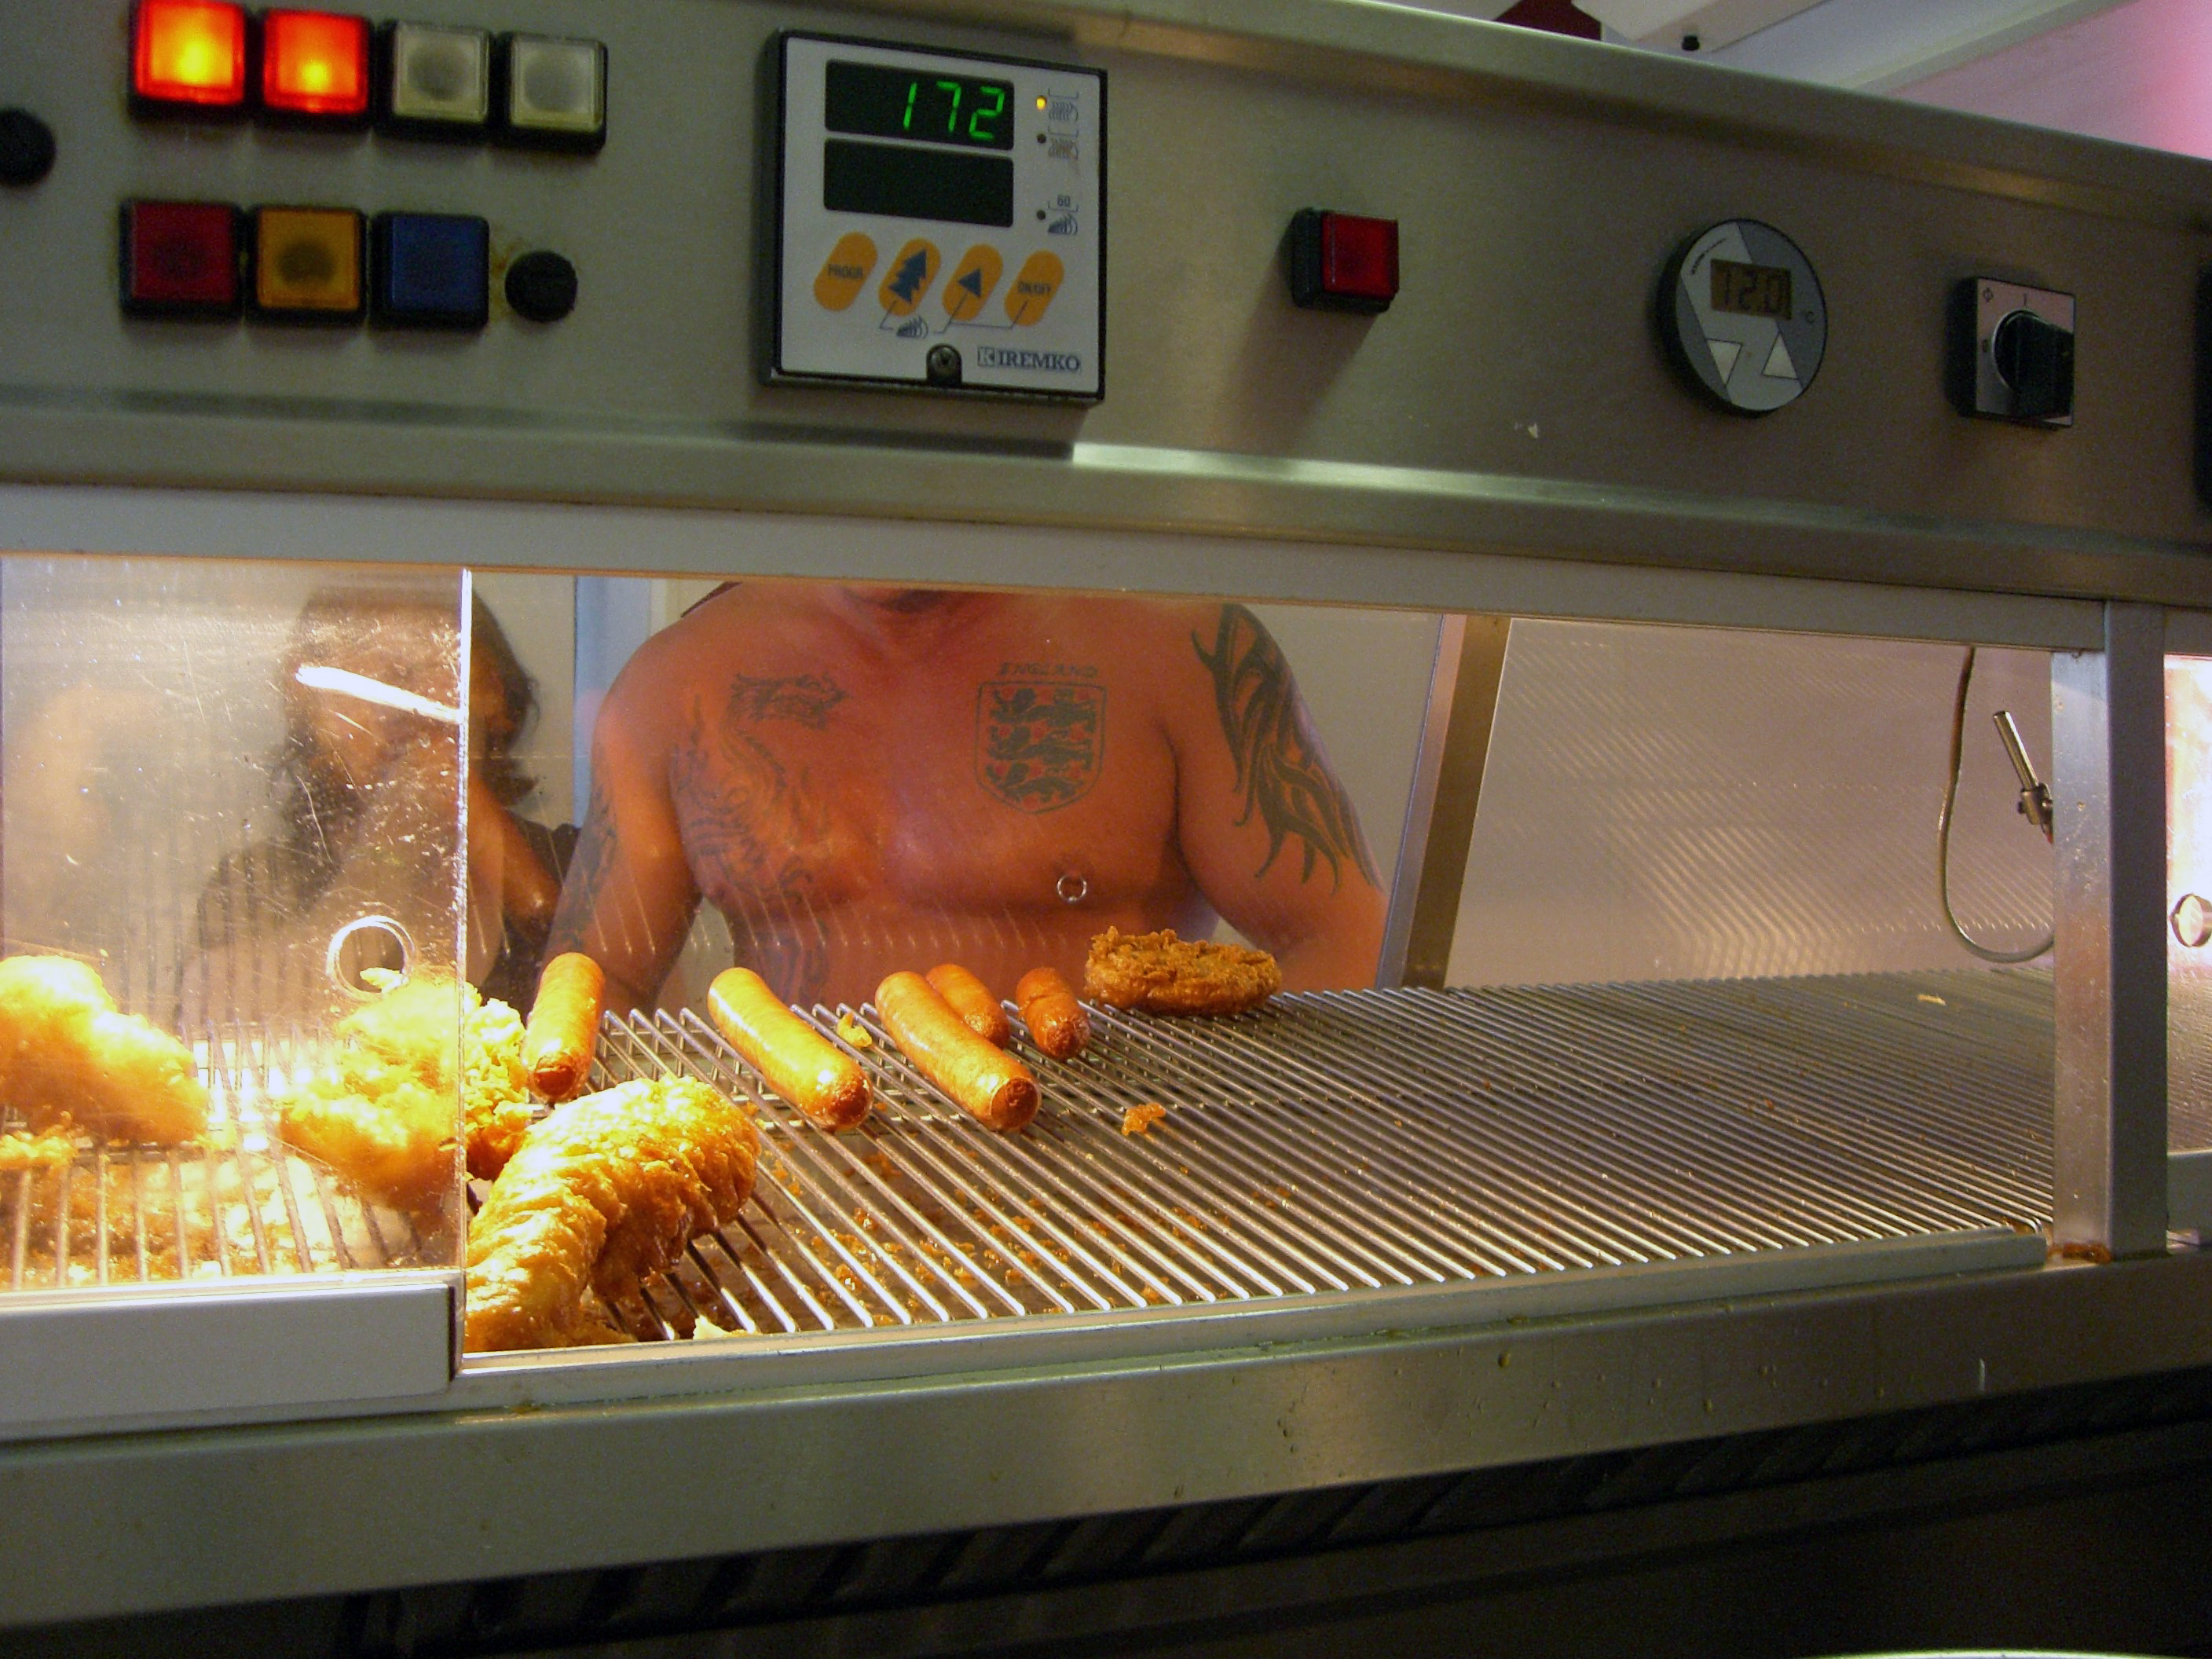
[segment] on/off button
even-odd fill
[[[849,232],[836,243],[815,280],[812,291],[817,301],[826,311],[836,313],[847,309],[855,300],[877,263],[878,251],[872,239],[860,232]]]

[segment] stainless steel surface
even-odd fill
[[[1571,624],[1546,620],[1517,623],[1489,753],[1449,967],[1452,984],[1513,984],[1891,971],[1970,966],[1973,958],[1947,929],[1940,901],[1937,830],[1962,653],[1956,646],[1796,638],[1722,630]],[[2030,749],[2048,752],[2049,658],[1980,650],[1951,837],[1951,885],[1955,913],[1978,940],[2017,951],[2049,938],[2052,852],[2014,811],[2017,788],[1986,714],[2004,704],[2020,712]]]
[[[2166,1248],[2167,1030],[2166,1015],[2164,627],[2161,613],[2142,606],[2111,605],[2104,651],[2058,653],[2052,666],[2052,784],[2057,812],[2054,895],[2056,1018],[2056,1239],[2061,1245],[2119,1255],[2153,1254]]]
[[[824,21],[814,9],[672,0],[622,11],[548,0],[530,24],[608,39],[620,111],[607,150],[592,162],[486,167],[472,152],[130,125],[118,111],[121,0],[64,31],[32,27],[36,0],[9,0],[37,49],[9,55],[0,96],[53,111],[70,142],[48,185],[0,201],[0,241],[20,315],[0,310],[0,447],[8,477],[681,503],[1061,526],[1151,527],[2019,592],[2212,603],[2212,571],[2190,552],[2206,524],[2183,467],[2144,469],[2142,456],[2189,453],[2193,276],[2204,249],[2204,164],[1393,9],[1294,1],[1230,15],[1178,0],[1125,7],[1024,1],[878,9],[865,26],[942,44],[1073,53],[1111,72],[1121,126],[1114,169],[1115,392],[1091,416],[920,408],[884,397],[758,386],[750,370],[751,272],[726,231],[753,222],[753,68],[770,29]],[[182,337],[116,316],[106,224],[131,191],[263,199],[399,198],[489,213],[502,240],[560,242],[583,272],[584,303],[557,328],[404,345],[365,334],[311,341],[249,327]],[[1782,419],[1732,425],[1685,402],[1648,333],[1650,284],[1683,231],[1721,211],[1756,213],[1796,234],[1820,265],[1839,340],[1816,390]],[[2060,445],[1959,419],[1942,397],[1942,295],[1959,276],[2003,265],[2069,288],[2094,313],[2131,319],[2082,362],[2077,428]],[[1408,292],[1374,325],[1296,312],[1274,266],[1288,214],[1318,191],[1403,219]],[[1184,208],[1197,157],[1215,211],[1198,230]],[[970,580],[972,564],[950,557],[903,575]],[[436,0],[434,14],[498,22],[459,0]],[[857,574],[858,549],[826,568]]]
[[[1486,759],[1506,659],[1511,619],[1500,617],[1454,615],[1444,617],[1405,836],[1401,842],[1376,984],[1382,988],[1403,984],[1441,989],[1446,981]]]
[[[478,566],[708,576],[809,575],[904,581],[921,573],[961,586],[1188,592],[1196,588],[1256,599],[1919,639],[1968,639],[2030,648],[2094,647],[2103,641],[2102,605],[2086,600],[1709,572],[1595,566],[1569,558],[1445,552],[1409,546],[1322,546],[1261,538],[1067,528],[1047,535],[1012,523],[905,524],[895,531],[864,520],[665,508],[410,500],[259,492],[0,485],[0,546],[90,552],[281,556],[305,547],[331,559],[371,565],[465,555]],[[1858,544],[1870,568],[1882,556],[1877,536]]]
[[[702,1386],[684,1399],[526,1406],[0,1449],[0,1508],[21,1546],[0,1553],[0,1622],[10,1623],[646,1562],[1082,1516],[1453,1471],[1809,1423],[2212,1363],[2212,1253],[2149,1261],[1996,1274],[1453,1331],[1395,1329],[1363,1339],[1005,1370],[981,1377],[793,1389]],[[190,1515],[154,1548],[122,1516]]]
[[[1095,1009],[1092,1048],[1066,1065],[1027,1052],[1050,1104],[1024,1136],[985,1132],[918,1076],[864,1008],[878,1105],[863,1134],[825,1138],[774,1099],[709,1026],[690,1013],[611,1024],[599,1056],[604,1081],[686,1073],[759,1100],[765,1147],[756,1203],[652,1290],[650,1338],[690,1334],[705,1324],[758,1335],[1207,1305],[1419,1287],[1991,1229],[2032,1234],[2049,1218],[2049,988],[2042,977],[1968,974],[1845,980],[1462,992],[1349,992],[1281,997],[1252,1015],[1210,1022],[1152,1019]],[[1148,1133],[1127,1133],[1124,1114],[1146,1103],[1168,1109]],[[844,1010],[815,1010],[815,1024],[832,1035]]]

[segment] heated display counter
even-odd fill
[[[53,21],[0,0],[9,173],[0,198],[0,1643],[267,1640],[267,1650],[544,1650],[754,1625],[888,1651],[1237,1627],[1414,1632],[1431,1610],[1611,1574],[1626,1608],[1681,1593],[1750,1606],[1749,1564],[1800,1533],[1838,1578],[1874,1569],[1872,1532],[1923,1540],[1894,1602],[1804,1611],[1798,1647],[1972,1632],[1937,1587],[1952,1562],[2027,1633],[2201,1644],[2212,1619],[2157,1575],[2208,1457],[2212,893],[2200,843],[2212,598],[2194,456],[2203,165],[1492,27],[1317,1],[1200,17],[1173,4],[857,8],[428,4],[403,20],[149,0]],[[981,1097],[914,1022],[914,975],[953,961],[981,978],[984,1062],[1030,1089]],[[1251,990],[1211,1012],[1116,982],[1114,940],[1170,927]],[[2003,1513],[2094,1534],[2112,1592],[2054,1613]],[[539,1069],[542,1024],[576,957],[591,966],[574,1075]],[[1049,967],[1081,996],[1087,1042],[1064,1042],[1024,976]],[[774,1060],[781,1042],[866,1095],[864,1120]]]

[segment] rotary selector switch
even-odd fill
[[[2049,427],[2073,425],[2075,387],[2075,301],[2073,295],[1978,276],[1958,285],[1952,305],[1949,382],[1954,402],[1962,413]]]
[[[1669,262],[1658,295],[1657,319],[1669,356],[1692,387],[1723,407],[1749,416],[1767,414],[1796,399],[1812,382],[1824,356],[1826,329],[1825,304],[1816,272],[1804,253],[1783,232],[1756,220],[1737,219],[1712,226],[1687,240]]]

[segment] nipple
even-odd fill
[[[1086,877],[1079,872],[1070,871],[1059,877],[1054,889],[1063,902],[1072,907],[1080,904],[1088,896],[1090,886]]]

